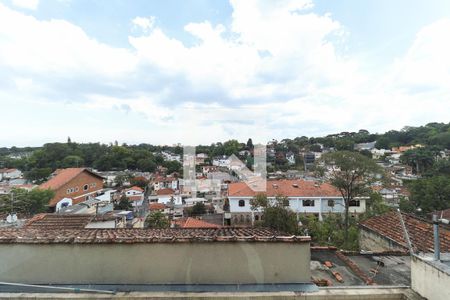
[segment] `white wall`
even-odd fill
[[[414,256],[411,260],[411,277],[412,281],[411,285],[412,289],[427,299],[440,300],[446,300],[450,299],[450,267],[441,263],[437,263],[444,269],[447,268],[447,272],[444,271],[421,258]]]

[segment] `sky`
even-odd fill
[[[236,0],[168,0],[164,1],[132,0],[0,0],[0,146],[38,146],[48,142],[66,141],[68,136],[75,142],[104,142],[196,145],[236,139],[244,143],[249,137],[258,142],[301,136],[322,136],[343,131],[367,130],[380,133],[388,130],[450,120],[450,1],[380,0],[343,0],[339,1],[313,0],[274,1]]]

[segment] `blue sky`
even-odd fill
[[[40,145],[46,142],[66,140],[67,136],[78,142],[112,142],[168,144],[181,143],[189,144],[208,143],[234,138],[244,141],[249,137],[261,142],[304,135],[322,135],[343,131],[356,131],[362,128],[377,132],[435,121],[450,122],[450,1],[372,0],[313,1],[307,0],[285,1],[182,1],[0,0],[0,102],[3,122],[0,146],[25,145]]]

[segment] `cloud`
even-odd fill
[[[135,17],[132,21],[133,25],[138,28],[139,28],[144,31],[142,32],[147,32],[151,29],[153,28],[155,22],[155,18],[156,17],[152,16],[148,18],[142,17]]]
[[[207,143],[234,138],[245,140],[250,136],[259,142],[277,138],[324,134],[363,128],[373,131],[380,131],[433,121],[449,121],[449,45],[444,38],[450,34],[449,19],[440,20],[421,29],[406,53],[389,66],[383,66],[384,72],[372,73],[362,70],[357,57],[345,52],[340,45],[345,45],[349,31],[329,14],[315,14],[312,1],[230,1],[233,11],[229,25],[215,24],[208,20],[188,23],[181,29],[194,40],[188,46],[156,25],[155,18],[136,17],[130,22],[142,31],[129,36],[129,48],[119,48],[97,41],[78,26],[65,20],[40,20],[0,5],[0,101],[7,117],[20,115],[20,106],[34,107],[27,116],[38,119],[40,105],[46,108],[45,116],[57,115],[62,124],[56,131],[54,124],[44,123],[38,126],[50,135],[76,136],[81,125],[87,131],[92,127],[101,129],[90,138],[158,143]],[[65,122],[72,119],[74,110],[79,114],[76,122]],[[26,137],[27,129],[21,131]]]
[[[12,4],[17,7],[23,8],[31,10],[36,10],[39,4],[39,0],[12,0]]]

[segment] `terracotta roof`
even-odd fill
[[[85,227],[94,217],[93,215],[75,214],[52,214],[42,213],[44,214],[39,214],[28,220],[24,227],[25,228],[32,228],[39,229],[37,228],[52,229],[81,229]]]
[[[144,191],[141,187],[136,186],[133,186],[124,190],[126,191],[124,192],[134,190],[141,192],[145,192]]]
[[[158,196],[159,195],[172,195],[174,194],[174,190],[170,188],[163,188],[165,189],[161,189],[156,192]]]
[[[19,229],[5,228],[0,228],[0,244],[13,244],[17,243],[36,244],[100,244],[123,243],[127,244],[138,243],[156,243],[197,242],[282,242],[297,243],[310,242],[310,236],[298,236],[288,235],[268,229],[262,228],[246,228],[186,229],[182,228],[178,229],[144,229],[132,228],[128,229],[124,228],[116,229],[45,229],[23,228]]]
[[[397,244],[406,248],[407,250],[407,244],[405,240],[400,218],[400,213],[393,211],[379,216],[373,217],[359,223],[360,226],[385,237],[391,240]],[[432,252],[434,246],[433,227],[432,223],[411,215],[402,213],[402,216],[412,244],[415,249],[422,252]],[[440,232],[441,252],[450,252],[450,230],[440,225]]]
[[[300,180],[268,180],[266,184],[266,194],[269,196],[287,196],[296,197],[294,196],[303,197],[318,197],[322,196],[329,197],[341,197],[340,192],[330,184],[326,183],[318,184],[314,181]],[[244,182],[239,182],[237,183],[232,183],[228,185],[228,195],[237,197],[242,196],[252,197],[259,193],[254,191]]]
[[[160,210],[164,210],[165,208],[165,204],[161,203],[160,203],[152,202],[154,203],[150,203],[149,206],[150,211]]]
[[[184,223],[184,224],[181,225],[182,228],[220,228],[221,226],[198,219],[190,217],[188,217]]]
[[[86,171],[95,176],[102,178],[101,176],[92,172],[85,168],[68,168],[66,169],[59,169],[54,172],[56,175],[47,181],[43,183],[38,187],[41,189],[50,189],[55,190],[59,188],[71,180],[84,171]]]

